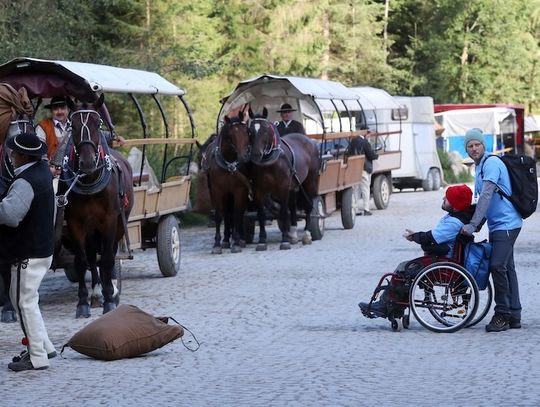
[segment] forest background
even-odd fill
[[[232,91],[238,81],[266,73],[312,77],[337,80],[348,86],[367,85],[385,89],[395,95],[429,95],[438,103],[524,103],[530,113],[538,112],[540,103],[536,96],[540,87],[539,69],[540,55],[540,0],[247,0],[243,1],[181,0],[0,0],[0,63],[22,56],[97,63],[155,71],[185,90],[197,124],[197,137],[204,140],[215,128],[220,98]]]

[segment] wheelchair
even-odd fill
[[[369,306],[380,297],[382,290],[386,291],[386,317],[391,323],[392,331],[398,331],[409,328],[411,312],[419,323],[424,327],[434,332],[455,332],[465,327],[471,327],[479,323],[489,312],[493,298],[493,286],[489,280],[485,290],[480,291],[474,278],[464,267],[464,250],[466,242],[463,238],[457,238],[453,257],[426,255],[401,264],[395,272],[384,274],[375,289],[368,306],[368,312],[361,311],[367,318],[375,318],[380,316],[369,311]]]

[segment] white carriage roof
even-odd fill
[[[319,79],[288,76],[282,76],[265,74],[265,75],[255,77],[240,82],[233,92],[223,98],[220,102],[225,103],[232,95],[245,94],[246,102],[250,99],[262,96],[290,96],[300,98],[308,96],[318,99],[355,100],[359,97],[342,84],[338,82]]]
[[[365,86],[367,87],[353,87],[349,89],[356,94],[364,110],[392,109],[396,109],[400,107],[398,101],[387,92],[384,90],[376,88]]]
[[[61,75],[72,74],[83,80],[93,92],[106,92],[148,94],[185,95],[184,90],[171,83],[156,73],[139,70],[87,63],[67,61],[47,60],[31,58],[17,58],[0,66],[0,78],[7,74],[26,73],[30,74],[34,71],[52,72]]]

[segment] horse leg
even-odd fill
[[[90,302],[91,308],[100,308],[103,304],[102,288],[101,281],[99,277],[98,272],[96,261],[96,255],[95,251],[91,252],[87,251],[87,255],[88,263],[91,274],[92,281],[91,286],[92,290],[91,291]]]
[[[258,243],[256,247],[256,251],[263,251],[267,250],[267,235],[265,227],[266,225],[266,217],[264,205],[262,200],[257,200],[257,215],[259,227],[259,239]]]
[[[291,191],[289,197],[289,211],[291,224],[288,235],[290,240],[290,244],[298,244],[297,223],[297,209],[296,192]]]
[[[215,232],[214,245],[211,253],[214,254],[222,254],[221,237],[221,231],[222,213],[221,209],[216,209],[215,212]]]
[[[87,266],[86,256],[83,250],[79,247],[78,247],[75,254],[74,267],[76,271],[79,278],[78,297],[79,299],[76,310],[76,318],[82,317],[87,318],[91,316],[90,310],[90,306],[88,302],[88,291],[85,280],[85,277]]]
[[[231,209],[227,206],[223,214],[224,229],[223,240],[221,246],[225,249],[230,249],[231,245],[230,241],[232,228],[232,215]]]
[[[280,250],[288,250],[292,247],[289,240],[290,220],[288,202],[282,200],[280,203],[280,209],[279,216],[282,226],[283,224],[282,236],[282,240],[280,246]]]
[[[111,233],[102,238],[102,245],[100,265],[99,269],[102,286],[102,292],[104,300],[103,305],[103,315],[113,310],[116,309],[116,303],[114,300],[114,289],[112,281],[112,277],[115,259],[115,253],[114,249],[116,245],[113,239],[114,234]]]
[[[15,310],[11,302],[9,294],[11,277],[11,264],[4,262],[0,262],[0,272],[3,283],[3,292],[0,292],[0,297],[3,296],[4,300],[3,307],[1,315],[1,322],[8,323],[16,322],[17,318]]]

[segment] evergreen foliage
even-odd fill
[[[523,103],[533,112],[538,110],[540,18],[540,0],[347,0],[201,0],[196,2],[184,0],[25,0],[0,1],[0,62],[20,56],[102,63],[156,71],[185,89],[198,126],[197,137],[203,141],[215,128],[220,98],[229,93],[239,80],[266,73],[293,75],[335,79],[347,85],[367,85],[384,88],[394,94],[433,96],[436,103]],[[175,128],[187,128],[187,123],[176,123]]]

